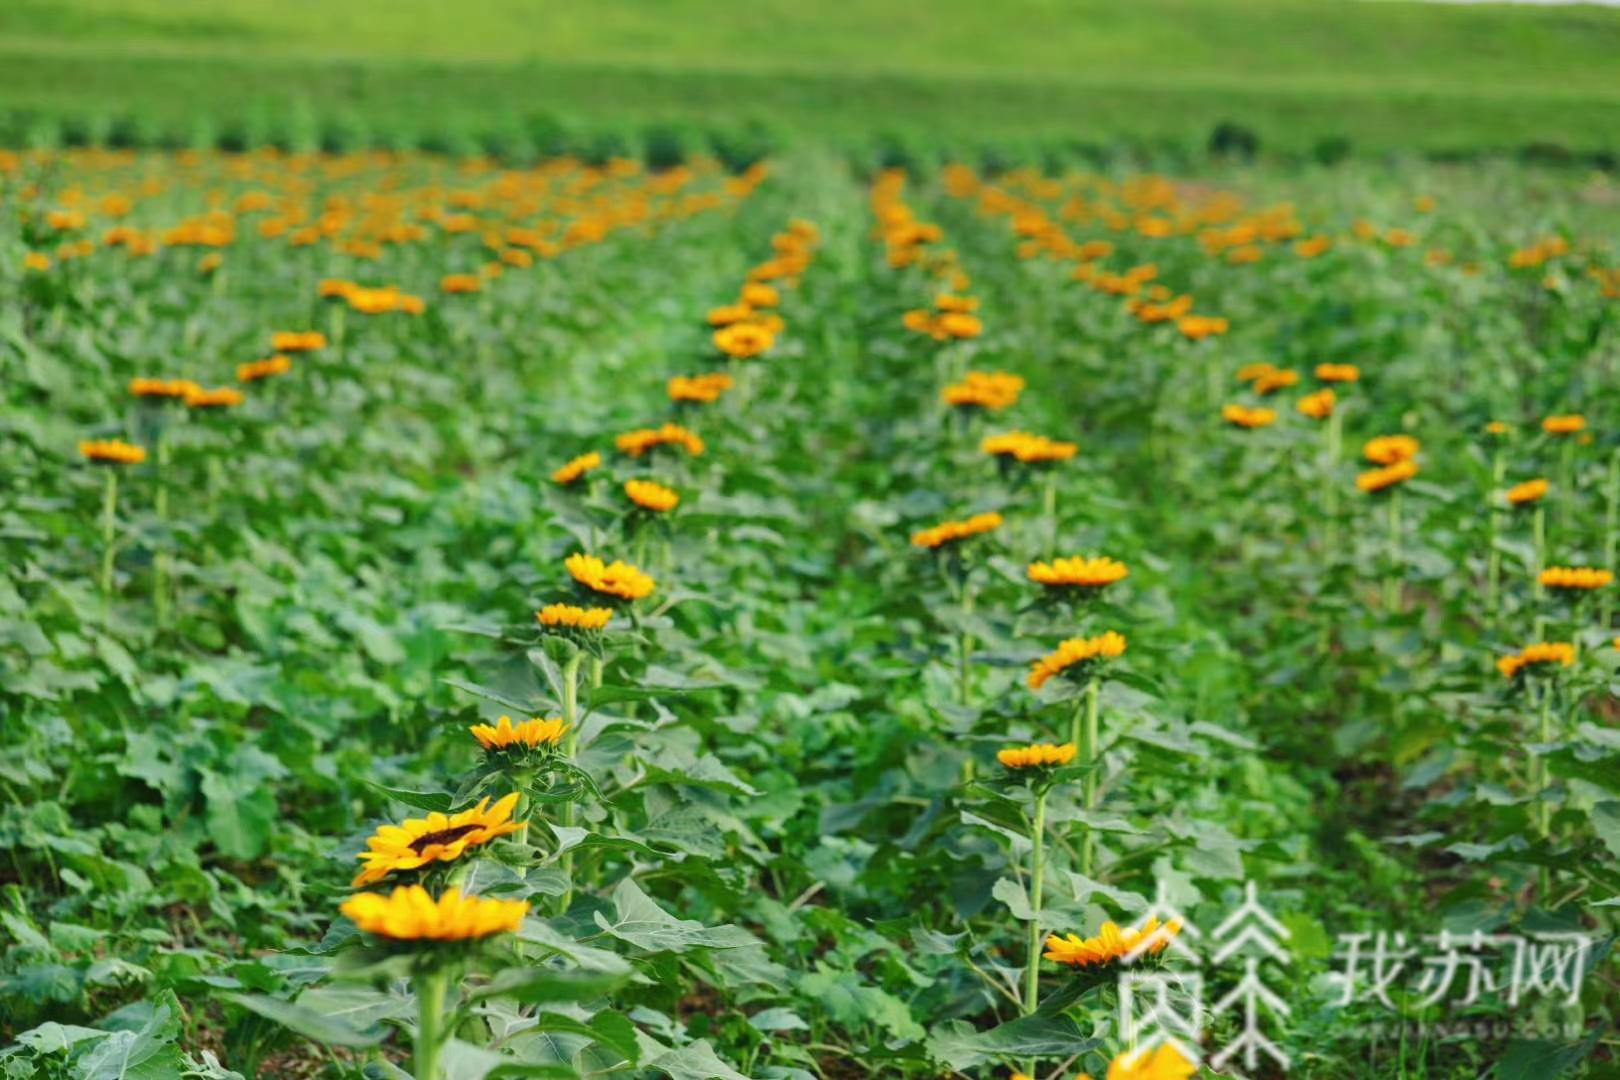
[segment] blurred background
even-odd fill
[[[521,158],[555,151],[675,155],[703,144],[745,158],[802,138],[904,150],[939,143],[1012,153],[1045,147],[1127,149],[1157,156],[1260,153],[1328,160],[1401,151],[1442,157],[1494,153],[1611,164],[1620,145],[1620,9],[1596,4],[1410,2],[1385,0],[865,0],[821,4],[790,0],[252,0],[5,0],[0,5],[0,141],[9,146],[82,144],[353,149],[365,146],[414,147]]]

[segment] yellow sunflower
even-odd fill
[[[1157,918],[1150,918],[1140,927],[1121,927],[1111,921],[1104,921],[1096,937],[1086,938],[1073,934],[1049,936],[1044,958],[1065,965],[1077,967],[1098,966],[1117,961],[1131,954],[1154,955],[1164,951],[1182,927],[1178,919],[1162,925]]]
[[[543,628],[592,631],[604,629],[611,619],[614,612],[609,608],[587,608],[554,602],[537,613],[537,620]]]
[[[495,725],[480,724],[470,727],[469,731],[486,751],[529,751],[555,747],[571,726],[560,718],[534,718],[514,724],[509,716],[500,716]]]
[[[1034,662],[1028,680],[1031,689],[1038,690],[1051,679],[1076,666],[1086,667],[1101,661],[1118,658],[1126,651],[1127,642],[1123,635],[1111,630],[1089,639],[1077,638],[1065,640],[1054,652]]]
[[[355,887],[371,884],[394,872],[415,870],[439,861],[453,861],[468,850],[521,829],[522,825],[510,819],[519,798],[518,793],[511,793],[492,806],[487,796],[474,807],[453,815],[434,812],[423,818],[407,819],[399,825],[382,825],[367,843],[368,850],[358,855],[365,867],[352,883]]]
[[[550,475],[553,482],[562,485],[571,485],[591,471],[601,466],[602,458],[599,452],[592,451],[578,456],[561,466]]]
[[[635,567],[621,561],[606,564],[598,557],[577,553],[565,559],[565,567],[576,581],[595,592],[632,601],[642,599],[651,594],[655,587],[655,580]]]
[[[1573,666],[1575,659],[1575,652],[1572,643],[1538,643],[1526,646],[1517,654],[1502,657],[1497,660],[1497,667],[1503,677],[1511,680],[1527,671],[1553,666]]]
[[[340,908],[362,931],[395,940],[463,941],[482,938],[501,933],[518,931],[529,909],[528,902],[463,896],[458,888],[450,888],[436,901],[422,886],[397,887],[391,894],[360,893],[345,901]]]
[[[1051,563],[1035,562],[1028,567],[1028,576],[1034,582],[1052,588],[1100,589],[1125,578],[1129,572],[1125,564],[1109,557],[1055,558]]]
[[[1066,765],[1077,755],[1077,746],[1071,743],[1060,745],[1040,744],[1002,749],[997,754],[998,761],[1006,768],[1016,770],[1030,768],[1042,768]]]

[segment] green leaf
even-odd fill
[[[267,995],[226,993],[219,997],[275,1022],[303,1037],[320,1044],[360,1048],[378,1045],[382,1037],[381,1031],[361,1029],[345,1018],[328,1016],[322,1012]]]
[[[472,1002],[504,997],[523,1004],[572,1002],[593,1000],[609,993],[627,981],[631,973],[627,964],[622,971],[567,969],[552,967],[519,967],[506,969],[469,997]]]
[[[720,1060],[707,1040],[700,1040],[691,1045],[659,1055],[646,1063],[647,1068],[664,1073],[672,1080],[751,1080]]]
[[[379,783],[367,779],[363,781],[370,787],[390,799],[410,807],[430,812],[448,813],[455,804],[453,795],[448,792],[415,791],[388,787]]]
[[[1066,1015],[1037,1015],[1016,1019],[981,1033],[963,1021],[952,1021],[936,1029],[928,1041],[928,1050],[932,1057],[959,1071],[1004,1058],[1068,1058],[1102,1045],[1100,1039],[1084,1035],[1075,1021]]]
[[[227,858],[239,861],[248,861],[257,858],[267,848],[277,814],[277,807],[274,791],[264,787],[245,788],[239,779],[204,770],[200,789],[206,802],[206,820],[210,835],[217,849]]]
[[[625,878],[615,890],[613,896],[615,918],[611,922],[600,912],[594,913],[595,922],[608,934],[651,952],[682,952],[694,948],[722,949],[756,946],[760,941],[747,931],[729,924],[709,928],[696,921],[678,919],[661,909],[631,879]]]

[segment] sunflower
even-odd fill
[[[550,478],[556,483],[562,485],[571,485],[591,471],[601,466],[602,458],[599,452],[592,451],[575,457],[552,473]]]
[[[1105,1080],[1190,1080],[1199,1069],[1174,1043],[1166,1042],[1151,1050],[1126,1051],[1116,1056],[1110,1064]]]
[[[1537,478],[1514,485],[1506,493],[1506,499],[1512,506],[1521,506],[1535,503],[1547,495],[1550,486],[1546,479]]]
[[[662,445],[673,445],[680,446],[693,456],[701,455],[705,448],[701,438],[685,427],[672,423],[667,423],[656,429],[639,429],[616,436],[615,444],[619,451],[633,457],[639,457],[650,450]]]
[[[1034,662],[1027,682],[1032,690],[1038,690],[1052,678],[1061,674],[1071,667],[1079,667],[1083,671],[1102,661],[1118,658],[1126,651],[1127,642],[1123,635],[1111,630],[1089,639],[1079,638],[1064,640],[1054,652]]]
[[[1277,414],[1273,409],[1251,407],[1235,404],[1225,404],[1221,411],[1222,419],[1232,426],[1250,430],[1269,426],[1277,420]]]
[[[1278,390],[1294,386],[1299,382],[1299,375],[1295,371],[1283,369],[1277,369],[1263,374],[1253,381],[1253,391],[1260,396],[1266,396]]]
[[[1378,436],[1364,444],[1363,453],[1367,461],[1379,465],[1393,465],[1399,462],[1414,459],[1419,452],[1420,444],[1417,439],[1406,435]]]
[[[246,383],[287,374],[291,369],[291,360],[284,355],[277,354],[265,359],[243,363],[237,367],[237,378],[239,382]]]
[[[138,464],[144,461],[147,453],[144,448],[118,440],[87,440],[78,442],[78,448],[82,456],[90,462],[96,464]]]
[[[739,322],[715,331],[712,337],[715,347],[723,354],[733,359],[748,359],[758,357],[774,345],[774,333],[764,326],[751,322]]]
[[[1511,428],[1507,423],[1500,421],[1490,421],[1485,426],[1485,433],[1493,437],[1499,438],[1507,436],[1511,432]]]
[[[1002,514],[991,512],[976,515],[966,520],[948,521],[913,534],[910,541],[913,546],[936,549],[948,544],[992,531],[1003,525]]]
[[[495,725],[480,724],[470,727],[469,731],[487,753],[503,752],[519,754],[544,748],[551,749],[557,747],[570,725],[560,718],[532,718],[514,725],[509,716],[500,716]]]
[[[1332,415],[1336,402],[1336,394],[1330,389],[1323,389],[1305,396],[1298,401],[1296,407],[1300,413],[1312,419],[1320,420],[1325,419]]]
[[[271,348],[273,352],[281,353],[319,350],[327,346],[327,339],[323,333],[316,331],[304,332],[277,332],[272,335]]]
[[[1023,464],[1041,464],[1071,459],[1077,452],[1079,447],[1075,443],[1060,441],[1019,431],[986,437],[981,443],[981,450],[993,456],[1011,458]]]
[[[1575,434],[1583,430],[1586,426],[1586,421],[1583,415],[1576,414],[1550,416],[1544,419],[1541,426],[1544,432],[1553,435],[1566,435]]]
[[[780,293],[776,288],[768,284],[753,282],[749,282],[742,287],[739,305],[755,309],[774,308],[780,304]]]
[[[187,379],[168,379],[134,378],[129,385],[129,392],[137,397],[183,400],[192,392],[200,392],[202,388],[195,381]]]
[[[554,630],[596,631],[605,628],[613,616],[611,608],[587,608],[554,602],[535,614],[541,627]]]
[[[1125,578],[1129,572],[1125,564],[1109,557],[1071,557],[1054,559],[1051,563],[1035,562],[1029,566],[1027,571],[1029,579],[1048,588],[1070,588],[1098,590]]]
[[[565,567],[576,581],[595,592],[631,601],[639,600],[651,594],[655,587],[655,580],[635,567],[621,561],[606,564],[598,557],[577,553],[565,559]]]
[[[231,408],[239,405],[246,399],[241,392],[230,388],[222,388],[209,390],[198,387],[187,393],[183,400],[187,408],[209,410]]]
[[[1279,370],[1271,362],[1262,362],[1249,363],[1241,367],[1235,375],[1239,382],[1252,383],[1275,373]]]
[[[1318,381],[1332,383],[1346,383],[1359,381],[1360,375],[1359,369],[1356,365],[1348,364],[1323,363],[1316,366],[1313,373]]]
[[[979,337],[983,331],[983,321],[976,316],[964,313],[946,312],[939,315],[932,321],[936,334],[948,339],[965,340]]]
[[[442,292],[452,295],[476,293],[482,289],[482,280],[478,274],[451,274],[441,278],[440,287]]]
[[[970,296],[960,296],[952,294],[939,294],[934,297],[934,307],[939,313],[958,314],[970,314],[976,312],[981,304],[978,298]]]
[[[1044,958],[1060,964],[1075,967],[1101,966],[1130,957],[1162,953],[1183,927],[1179,920],[1161,924],[1157,917],[1151,917],[1140,927],[1122,927],[1111,921],[1104,921],[1096,937],[1083,938],[1075,934],[1049,936]]]
[[[713,373],[695,376],[673,376],[667,384],[667,392],[670,399],[675,402],[714,403],[724,392],[733,388],[735,380],[727,373]]]
[[[1006,768],[1016,770],[1031,768],[1044,768],[1067,765],[1077,755],[1077,745],[1071,743],[1062,745],[1040,744],[1002,749],[997,754],[997,760]]]
[[[1224,317],[1204,316],[1188,314],[1177,320],[1177,327],[1180,333],[1189,340],[1198,341],[1211,336],[1225,334],[1229,328],[1228,320]]]
[[[933,337],[938,335],[933,314],[925,309],[915,309],[904,312],[902,316],[902,324],[908,331]]]
[[[674,509],[680,501],[680,496],[672,489],[651,481],[632,479],[624,484],[625,494],[639,507],[654,513],[666,513]]]
[[[500,933],[518,931],[529,909],[527,901],[491,899],[462,895],[459,888],[449,888],[436,902],[422,886],[412,886],[395,888],[390,895],[360,893],[340,904],[340,911],[351,919],[361,931],[400,941],[460,941],[484,938]]]
[[[1416,462],[1408,459],[1397,461],[1387,466],[1363,472],[1357,476],[1356,483],[1358,490],[1370,494],[1384,491],[1402,483],[1417,475],[1420,470]]]
[[[956,407],[969,408],[981,408],[991,411],[997,411],[1011,406],[1016,403],[1026,384],[1022,377],[1004,372],[985,373],[976,371],[969,371],[961,382],[949,385],[942,391],[942,397],[946,404]]]
[[[522,825],[509,819],[520,797],[516,792],[503,798],[492,807],[488,796],[472,808],[453,815],[434,812],[427,817],[407,819],[400,825],[382,825],[367,843],[368,850],[359,856],[365,867],[352,883],[355,887],[371,884],[394,872],[415,870],[439,861],[453,861],[468,850],[518,830]]]
[[[753,317],[754,311],[749,305],[742,303],[732,305],[727,305],[711,309],[707,315],[707,321],[711,326],[720,327],[727,327],[731,325],[748,321]]]
[[[1551,567],[1542,571],[1539,576],[1539,583],[1546,588],[1573,592],[1590,591],[1605,587],[1613,583],[1614,575],[1608,569]]]
[[[1538,643],[1526,646],[1517,654],[1502,657],[1497,660],[1497,668],[1504,678],[1511,680],[1521,675],[1555,665],[1567,667],[1572,666],[1575,660],[1575,653],[1572,643]]]

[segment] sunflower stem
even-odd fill
[[[1574,504],[1576,496],[1575,485],[1575,436],[1565,436],[1561,450],[1560,479],[1562,490],[1560,494],[1558,524],[1561,541],[1567,548],[1571,539],[1569,535],[1572,525]]]
[[[1499,624],[1501,557],[1498,547],[1502,513],[1495,501],[1505,478],[1505,456],[1499,443],[1493,455],[1492,480],[1492,503],[1488,520],[1487,572],[1485,606],[1487,626],[1494,631]]]
[[[1549,775],[1546,757],[1546,744],[1551,741],[1551,707],[1552,685],[1545,682],[1541,688],[1539,722],[1539,740],[1542,748],[1537,751],[1534,773],[1535,795],[1538,803],[1537,810],[1538,835],[1544,844],[1550,839],[1551,808],[1546,799]],[[1544,863],[1540,868],[1540,888],[1539,895],[1544,905],[1549,901],[1551,885],[1551,869]]]
[[[1393,614],[1399,610],[1401,588],[1401,495],[1398,487],[1390,493],[1387,508],[1388,555],[1390,564],[1384,582],[1384,608]]]
[[[579,670],[586,653],[582,651],[576,651],[564,665],[562,673],[562,718],[567,726],[565,734],[564,753],[572,762],[577,746],[578,732],[577,727]],[[567,913],[574,893],[573,872],[573,848],[563,852],[561,869],[566,879],[565,889],[560,901],[559,913]],[[564,803],[561,812],[561,823],[563,827],[572,827],[575,819],[575,803],[571,800]],[[594,673],[599,677],[599,660]]]
[[[413,1071],[415,1080],[439,1080],[440,1074],[438,1061],[443,1037],[441,1030],[448,982],[447,973],[438,967],[422,973],[418,978],[417,992],[419,1016],[414,1050]]]
[[[1535,604],[1534,629],[1533,640],[1538,642],[1543,640],[1545,619],[1542,609],[1545,595],[1545,588],[1541,581],[1541,574],[1546,568],[1546,512],[1543,503],[1537,502],[1532,519],[1533,545],[1533,597]]]
[[[110,597],[112,590],[116,532],[116,511],[118,480],[117,467],[107,467],[103,500],[102,529],[103,550],[100,579],[101,591],[104,597]]]
[[[1342,439],[1342,411],[1336,407],[1329,417],[1326,429],[1326,444],[1324,458],[1324,501],[1325,533],[1324,560],[1332,561],[1338,542],[1337,530],[1339,507],[1339,491],[1336,479]]]
[[[1042,787],[1036,796],[1034,817],[1031,834],[1032,847],[1029,897],[1031,910],[1027,936],[1025,980],[1023,998],[1023,1011],[1025,1015],[1034,1013],[1038,1005],[1041,934],[1040,925],[1044,877],[1046,806],[1049,788]],[[1034,1071],[1032,1062],[1030,1073]]]
[[[168,621],[169,602],[168,589],[168,558],[166,546],[166,537],[160,535],[158,542],[160,546],[154,558],[153,595],[156,624],[160,631],[166,628]],[[157,474],[157,489],[155,499],[155,512],[160,526],[166,526],[168,518],[168,467],[170,456],[168,441],[160,434],[156,446]]]
[[[1043,513],[1048,526],[1049,545],[1047,558],[1056,559],[1059,545],[1059,525],[1056,508],[1057,477],[1055,469],[1049,469],[1045,483],[1043,495]]]
[[[1616,558],[1617,544],[1620,540],[1620,449],[1610,456],[1605,488],[1605,522],[1603,551],[1604,555],[1603,568],[1613,570]],[[1605,635],[1609,634],[1612,611],[1612,588],[1604,588],[1600,599],[1599,626]]]
[[[1074,734],[1071,740],[1079,747],[1079,756],[1086,771],[1083,783],[1083,806],[1088,815],[1095,809],[1099,784],[1099,765],[1098,761],[1100,677],[1094,675],[1087,684],[1084,708],[1084,727],[1079,730],[1080,710],[1076,709]],[[1094,834],[1090,820],[1084,822],[1079,855],[1079,871],[1082,876],[1090,877],[1092,873]]]

